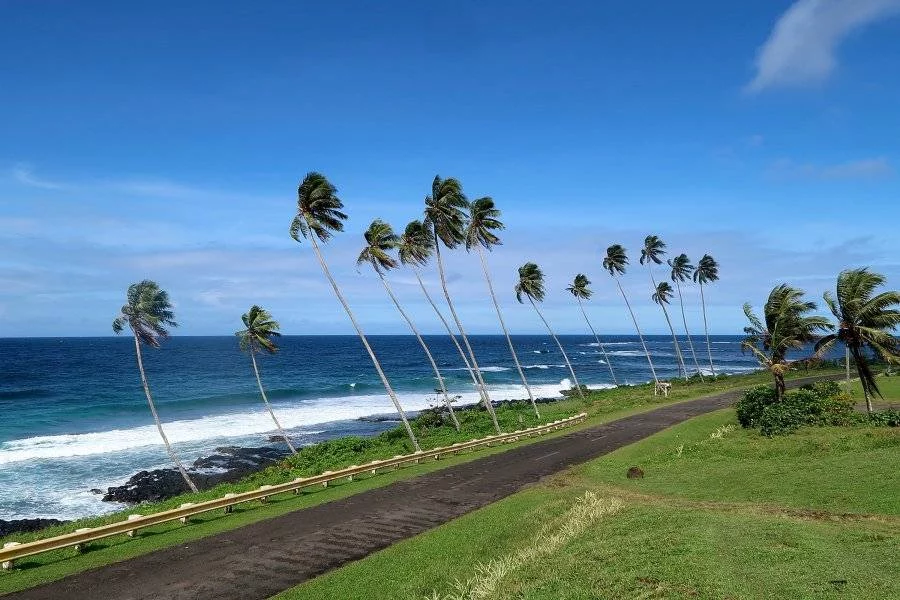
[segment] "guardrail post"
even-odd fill
[[[269,485],[261,485],[259,489],[261,491],[271,489],[275,486]],[[267,503],[270,496],[266,495],[260,498],[260,502],[263,503]]]
[[[82,553],[86,548],[87,542],[83,542],[75,545],[74,549],[76,553]],[[91,531],[91,528],[80,528],[75,530],[75,533],[83,533]]]
[[[229,514],[233,512],[234,505],[229,505],[224,507],[223,511],[225,514]],[[224,499],[228,499],[236,497],[236,493],[226,493],[223,497]]]
[[[139,520],[139,519],[143,518],[143,515],[137,514],[128,515],[126,520],[129,521]],[[133,530],[126,531],[126,535],[131,538],[135,537],[137,529],[131,529]]]
[[[3,570],[11,570],[14,566],[14,560],[9,560],[7,561],[3,561],[1,566]],[[3,549],[14,547],[22,544],[19,542],[8,542],[3,545]]]
[[[184,516],[179,519],[182,524],[186,524],[190,521],[188,516]],[[185,504],[181,504],[179,508],[188,508],[195,505],[193,504],[195,503],[183,503]]]

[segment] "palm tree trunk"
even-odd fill
[[[265,392],[263,385],[262,385],[257,363],[255,359],[255,352],[251,344],[249,351],[253,368],[261,395],[267,409],[279,433],[289,448],[292,454],[296,454],[297,452],[277,418]]]
[[[368,341],[339,288],[330,272],[316,241],[316,237],[313,232],[309,237],[314,251],[327,278],[332,287],[335,294],[342,305],[366,350],[393,404],[416,451],[422,451],[410,425],[406,415],[377,358]]]
[[[775,381],[776,396],[776,400],[780,402],[784,397],[786,389],[785,378],[784,373],[777,371],[773,373]]]
[[[139,340],[136,335],[134,337],[137,361],[143,388],[146,398],[157,428],[168,454],[191,491],[195,493],[199,491],[189,476],[181,461],[172,447],[165,433],[160,419],[151,395],[148,382],[145,373],[142,360],[142,354]]]
[[[583,400],[585,397],[583,391],[568,357],[563,347],[558,338],[551,328],[549,324],[536,304],[529,295],[529,301],[543,322],[549,333],[556,343],[562,354],[566,364],[574,382],[574,386],[578,391],[579,395]]]
[[[708,330],[707,317],[705,303],[704,287],[702,283],[700,285],[702,308],[705,334],[709,360],[710,368],[712,376],[715,377],[716,375],[711,352],[711,344]]]
[[[855,345],[850,350],[852,355],[863,392],[866,405],[867,413],[872,413],[873,409],[870,392],[870,386],[874,376],[859,346]]]
[[[605,362],[608,366],[614,385],[618,385],[616,377],[611,364],[610,359],[604,346],[600,341],[599,337],[593,327],[583,306],[581,298],[577,298],[578,303],[586,322],[603,354]]]
[[[478,252],[483,271],[497,315],[508,344],[511,354],[518,372],[527,392],[537,418],[541,418],[530,386],[526,378],[519,361],[509,334],[502,316],[502,313],[496,298],[487,264],[482,247],[478,245]]]
[[[489,400],[485,400],[485,396],[482,391],[481,385],[470,362],[445,318],[433,300],[423,282],[417,269],[414,272],[419,283],[423,293],[446,330],[450,338],[457,350],[463,362],[482,401],[489,402]]]
[[[851,376],[850,375],[850,352],[849,345],[845,345],[845,362],[846,380],[849,387]],[[849,388],[848,386],[848,392]]]
[[[664,304],[661,304],[662,309],[666,320],[673,337],[674,344],[679,361],[684,374],[684,379],[687,381],[688,378],[686,366],[685,366],[677,340],[675,332],[666,308]]]
[[[454,425],[457,432],[460,432],[460,425],[455,414],[443,379],[431,353],[428,347],[411,319],[403,309],[386,279],[382,273],[378,273],[384,287],[398,311],[407,323],[410,329],[414,334],[427,357],[428,360],[439,383],[441,393]]]
[[[689,379],[686,368],[678,341],[665,307],[664,303],[660,302],[659,304],[663,311],[671,333],[673,337],[673,343],[681,373],[682,373],[685,380]],[[652,285],[655,294],[657,286],[655,279],[652,273],[652,268],[649,261],[648,264],[648,271],[650,275]]]
[[[494,408],[489,396],[485,382],[476,358],[461,322],[455,310],[447,285],[440,248],[440,239],[435,228],[434,233],[436,242],[435,246],[438,270],[443,293],[455,323],[471,360],[471,364],[480,384],[482,394],[485,407],[491,417],[495,429],[498,434],[502,433],[496,415]]]
[[[688,329],[683,299],[679,281],[675,280],[676,286],[678,294],[681,312],[683,319],[683,324],[690,349],[698,374],[703,382],[704,380],[703,375],[697,357],[690,333]]]
[[[622,295],[635,327],[650,367],[653,379],[655,384],[658,385],[659,381],[649,352],[646,345],[641,331],[635,316],[625,293],[617,277],[614,277],[619,290]]]

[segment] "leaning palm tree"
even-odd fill
[[[607,248],[606,255],[602,263],[605,270],[613,277],[624,300],[637,332],[650,368],[655,385],[659,386],[659,381],[648,349],[629,301],[622,287],[618,277],[626,272],[626,268],[628,264],[628,259],[624,247],[619,244],[615,244]]]
[[[127,325],[133,333],[136,355],[142,386],[157,429],[169,456],[191,491],[197,493],[198,489],[189,476],[183,464],[166,436],[158,413],[152,397],[143,364],[141,346],[146,345],[153,348],[159,348],[162,340],[166,339],[169,334],[167,327],[177,327],[167,292],[159,288],[156,282],[148,280],[130,285],[127,291],[127,303],[121,307],[120,313],[113,321],[112,330],[119,335]]]
[[[548,332],[557,345],[564,359],[580,397],[584,400],[584,393],[568,357],[562,345],[539,308],[537,302],[542,302],[545,296],[543,273],[537,264],[529,262],[518,269],[519,280],[515,287],[516,298],[519,303],[523,303],[522,295],[526,296],[545,326]]]
[[[375,219],[364,234],[366,244],[358,256],[357,265],[369,264],[377,274],[391,300],[417,339],[425,354],[439,383],[439,388],[456,430],[460,431],[460,426],[456,416],[442,376],[427,345],[412,320],[403,308],[393,291],[384,273],[397,267],[399,263],[390,253],[399,245],[399,238],[388,223]]]
[[[801,349],[818,338],[818,332],[834,328],[825,317],[808,314],[816,310],[816,303],[803,300],[804,291],[782,283],[772,290],[764,307],[762,320],[753,313],[752,306],[747,302],[742,309],[750,324],[744,330],[746,337],[742,342],[742,350],[751,352],[762,366],[772,373],[775,383],[776,397],[779,401],[785,396],[785,375],[790,369],[793,362],[787,358],[788,352]]]
[[[483,375],[462,324],[457,314],[448,289],[441,251],[441,242],[449,249],[454,249],[465,241],[465,210],[469,205],[460,182],[454,178],[443,179],[437,174],[432,183],[432,193],[425,198],[425,225],[430,228],[435,242],[434,246],[438,271],[442,289],[447,304],[470,358],[472,367],[478,379],[485,407],[491,417],[497,434],[501,432],[492,403],[489,396]]]
[[[589,287],[591,283],[585,274],[577,274],[572,283],[566,288],[578,301],[579,307],[588,326],[594,337],[596,342],[602,353],[605,361],[609,369],[614,385],[618,385],[615,374],[605,347],[601,342],[599,337],[593,327],[583,306],[583,300],[589,300],[593,292]]]
[[[669,304],[673,295],[673,288],[668,282],[662,281],[657,284],[656,290],[651,297],[652,301],[661,307],[673,338],[677,349],[677,341],[675,332],[668,314],[666,306]],[[684,376],[687,380],[687,371],[684,367]],[[679,352],[679,359],[681,358]]]
[[[427,263],[434,249],[435,243],[431,230],[420,221],[414,220],[408,224],[398,241],[398,255],[401,263],[412,268],[423,294],[442,324],[459,354],[471,379],[483,402],[488,403],[489,399],[485,398],[480,382],[466,354],[452,330],[449,324],[431,296],[420,275],[419,268]]]
[[[708,254],[704,254],[693,274],[693,280],[700,285],[703,319],[711,374],[714,378],[716,375],[711,352],[711,344],[709,336],[705,303],[704,285],[718,280],[718,264],[713,257]]]
[[[679,300],[685,333],[696,369],[699,376],[703,381],[703,375],[697,357],[691,336],[688,329],[684,304],[680,283],[690,280],[694,267],[690,262],[689,257],[683,253],[673,259],[669,259],[667,263],[671,268],[671,279],[675,284],[677,293]]]
[[[645,239],[644,245],[641,251],[640,264],[646,264],[651,281],[654,295],[659,291],[659,287],[656,282],[652,270],[652,264],[658,265],[662,263],[662,257],[665,253],[666,244],[657,236],[653,235],[649,235]],[[673,336],[673,343],[680,370],[683,374],[685,379],[687,379],[687,372],[677,338],[666,311],[664,303],[658,303],[662,308],[666,319],[668,323]]]
[[[302,237],[309,240],[323,271],[349,318],[372,362],[397,412],[416,451],[421,451],[420,447],[403,409],[374,352],[332,275],[316,240],[327,242],[336,231],[343,231],[343,222],[348,216],[341,211],[343,204],[338,197],[336,188],[321,173],[309,172],[298,187],[297,213],[292,222],[290,228],[290,236],[299,243]]]
[[[492,198],[486,197],[474,201],[470,206],[468,226],[465,235],[465,241],[467,250],[477,249],[486,283],[499,321],[507,341],[509,349],[518,373],[528,395],[536,416],[540,419],[540,414],[531,387],[526,378],[505,323],[495,292],[485,256],[484,249],[491,250],[493,246],[501,244],[499,237],[493,232],[504,229],[503,223],[499,220],[500,212],[495,206]]]
[[[245,328],[235,333],[239,340],[241,350],[249,353],[259,390],[264,403],[281,437],[288,446],[292,454],[296,454],[297,450],[280,424],[268,399],[262,383],[256,359],[254,354],[264,351],[274,355],[279,348],[273,339],[280,336],[280,325],[269,312],[257,305],[253,305],[241,318]]]
[[[866,350],[890,363],[900,363],[900,344],[891,332],[900,325],[900,311],[896,308],[900,303],[900,292],[888,290],[872,297],[876,289],[886,283],[883,275],[862,268],[842,271],[838,276],[835,297],[829,292],[824,293],[824,300],[838,322],[837,331],[822,338],[816,345],[817,354],[822,354],[839,342],[843,343],[847,352],[847,371],[849,380],[849,355],[853,357],[864,394],[868,413],[872,411],[871,396],[878,395],[883,397],[877,385],[876,379],[866,354]]]

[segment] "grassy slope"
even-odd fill
[[[717,440],[709,437],[718,427],[736,422],[730,409],[693,420],[550,479],[544,485],[519,494],[286,592],[279,598],[421,598],[450,593],[455,579],[475,576],[477,564],[508,556],[540,539],[540,522],[558,527],[559,515],[587,490],[622,500],[624,507],[618,514],[606,516],[559,551],[519,567],[502,578],[496,598],[567,598],[900,598],[895,566],[900,558],[900,497],[897,493],[896,467],[900,450],[900,430],[813,428],[790,437],[767,439],[755,432],[733,429]],[[647,473],[643,480],[627,480],[623,474],[630,465],[641,465]]]
[[[0,572],[0,593],[23,589],[91,568],[108,564],[238,527],[295,510],[333,500],[396,481],[504,450],[510,445],[449,458],[436,463],[428,463],[316,491],[299,497],[288,495],[274,496],[266,506],[256,502],[238,506],[233,514],[210,513],[192,520],[191,527],[168,524],[142,530],[135,539],[119,536],[92,543],[88,552],[79,555],[70,549],[43,554],[19,561],[14,572]],[[276,483],[307,475],[410,451],[408,443],[402,435],[389,435],[380,443],[366,446],[359,451],[344,446],[340,452],[316,455],[295,465],[285,464],[268,469],[239,483],[223,485],[199,494],[188,494],[162,502],[138,506],[123,512],[97,518],[85,519],[33,534],[17,534],[3,538],[0,542],[32,540],[123,519],[126,513],[149,513],[175,507],[184,502],[211,499],[228,492],[237,492],[255,488],[264,483]],[[676,382],[668,399],[654,398],[650,386],[635,386],[592,392],[588,404],[578,400],[567,400],[541,406],[543,421],[550,421],[585,410],[590,415],[583,428],[669,403],[687,400],[727,390],[770,381],[766,374],[759,373],[725,378],[715,382],[685,384]],[[424,449],[489,434],[490,424],[482,411],[472,411],[463,417],[463,430],[460,435],[448,428],[420,429],[417,434]],[[526,404],[497,410],[505,430],[535,424],[536,420]]]

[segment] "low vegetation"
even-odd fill
[[[896,457],[900,451],[900,428],[806,426],[790,436],[766,437],[738,426],[735,410],[729,409],[694,419],[549,479],[545,483],[283,593],[279,599],[379,597],[452,600],[478,598],[512,599],[601,598],[877,598],[900,597],[900,584],[894,575],[900,554],[900,500],[896,493]],[[594,505],[607,507],[600,515],[574,517],[588,497]],[[541,539],[561,539],[561,543],[543,552],[535,549]],[[626,470],[639,465],[646,476],[627,480]]]

